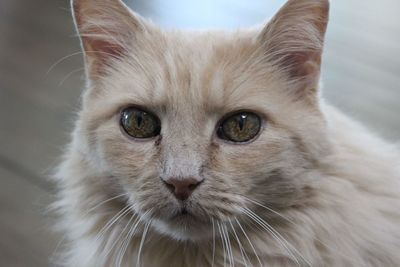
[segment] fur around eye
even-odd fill
[[[218,137],[225,140],[237,143],[242,143],[247,142],[253,139],[257,136],[261,129],[261,120],[259,116],[253,113],[249,112],[240,112],[230,116],[224,120],[222,122],[219,126],[217,132]]]
[[[130,107],[125,109],[121,112],[121,116],[120,121],[121,126],[126,133],[132,137],[142,139],[151,138],[159,135],[161,130],[161,124],[159,118],[153,114],[148,112],[134,107]]]

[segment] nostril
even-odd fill
[[[196,189],[201,182],[195,182],[197,183],[193,183],[188,186],[189,189],[193,191],[194,190]]]
[[[170,184],[166,182],[163,180],[164,183],[169,190],[173,193],[175,190],[175,186],[172,184]]]
[[[166,186],[175,196],[177,198],[181,200],[186,200],[191,194],[203,181],[198,179],[192,178],[172,178],[164,180],[163,181]]]

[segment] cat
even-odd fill
[[[370,134],[368,130],[322,100],[319,93],[321,58],[329,14],[329,0],[289,0],[265,26],[233,31],[214,30],[204,31],[163,30],[132,11],[120,0],[72,0],[72,9],[85,56],[87,85],[71,143],[55,177],[60,189],[56,206],[61,216],[58,227],[67,234],[64,249],[57,263],[62,266],[136,266],[153,267],[260,266],[400,266],[400,155],[398,148]]]

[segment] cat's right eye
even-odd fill
[[[121,116],[120,121],[121,126],[126,133],[132,137],[136,138],[141,139],[151,138],[159,135],[161,130],[161,123],[158,117],[151,113],[134,107],[130,107],[125,109],[121,112]]]

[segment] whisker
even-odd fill
[[[121,238],[123,234],[128,228],[129,225],[132,221],[135,216],[135,214],[132,214],[132,215],[127,223],[123,229],[112,244],[111,245],[110,247],[104,255],[104,258],[106,258],[112,251],[115,246]]]
[[[224,263],[224,267],[226,267],[226,249],[225,242],[221,228],[221,226],[219,222],[217,220],[217,224],[221,240],[223,248]]]
[[[229,235],[228,230],[225,223],[223,223],[222,227],[225,237],[227,245],[228,250],[228,255],[229,259],[230,267],[234,266],[234,261],[232,248]]]
[[[58,87],[61,87],[64,83],[66,81],[73,75],[76,73],[80,72],[86,69],[84,68],[79,68],[75,70],[74,70],[69,73],[62,79],[58,85]]]
[[[78,51],[80,52],[76,52],[68,55],[61,58],[51,65],[47,72],[46,71],[46,75],[47,75],[59,64],[67,59],[69,59],[69,58],[74,56],[83,54],[85,52],[81,51]]]
[[[213,247],[212,254],[212,263],[211,267],[214,267],[215,257],[215,223],[213,218],[211,217],[212,224],[213,230],[213,240],[212,249]]]
[[[127,206],[122,209],[109,220],[106,225],[104,225],[97,235],[95,237],[94,243],[97,243],[104,234],[118,221],[123,218],[128,214],[130,210],[129,206]],[[107,247],[107,240],[105,240],[104,246]],[[91,255],[91,257],[94,257],[96,255]],[[114,245],[113,243],[112,247]]]
[[[260,203],[243,195],[241,196],[250,202],[255,204],[275,214],[284,219],[288,222],[296,226],[297,226],[297,223],[280,213],[267,206]],[[344,257],[346,258],[350,258],[349,256],[344,254],[336,248],[334,248],[319,239],[315,237],[314,236],[314,240],[320,243],[326,247],[334,250],[339,253]]]
[[[292,254],[291,250],[287,248],[287,246],[283,243],[279,237],[277,237],[275,233],[271,231],[272,230],[261,221],[257,219],[254,215],[246,211],[245,214],[250,218],[256,223],[261,226],[261,228],[265,230],[272,235],[273,238],[286,250],[291,258],[296,261],[297,265],[299,265],[299,263],[296,257]]]
[[[150,219],[147,223],[146,221],[145,227],[143,232],[142,237],[139,248],[138,253],[137,261],[136,266],[140,267],[141,265],[141,255],[145,241],[146,236],[147,234],[152,220]]]
[[[105,204],[111,201],[121,197],[129,195],[128,193],[124,193],[119,195],[118,195],[107,199],[97,204],[93,207],[86,211],[85,216],[92,211]]]
[[[235,218],[236,223],[237,223],[247,240],[253,251],[260,266],[261,267],[263,267],[263,265],[255,249],[255,248],[250,239],[246,233],[244,229],[237,218]]]
[[[93,53],[104,54],[114,58],[117,58],[113,54],[101,51],[78,51],[80,52],[75,52],[65,56],[59,59],[49,67],[48,72],[47,70],[46,75],[49,75],[51,71],[52,72],[55,67],[64,61],[74,56],[75,56],[83,54],[89,54]]]
[[[287,221],[293,224],[296,224],[293,221],[286,216],[285,216],[269,207],[249,198],[245,196],[241,196],[250,202],[259,206],[277,215],[281,217]]]
[[[83,217],[87,216],[90,212],[107,203],[115,199],[128,195],[128,193],[124,193],[107,199],[97,204],[93,207],[86,211],[83,215]],[[58,250],[62,243],[66,240],[67,236],[65,233],[57,244],[56,247],[50,257],[49,257],[51,260],[56,258],[56,255]]]
[[[268,224],[272,232],[273,232],[285,242],[296,254],[300,256],[300,257],[308,266],[312,267],[312,265],[294,246],[290,243],[273,227],[269,224]]]
[[[120,266],[122,262],[124,255],[125,254],[127,249],[129,246],[129,242],[130,242],[138,227],[141,222],[142,221],[140,215],[133,223],[134,226],[130,229],[126,237],[123,245],[121,246],[122,248],[117,259],[117,265],[115,266]]]
[[[117,223],[120,219],[124,218],[129,212],[129,207],[125,207],[120,211],[112,218],[106,224],[95,237],[94,243],[98,243],[97,242],[105,233],[105,232],[109,230],[113,224]],[[103,241],[100,243],[104,244],[104,249],[106,249],[108,244],[108,240],[104,240],[104,243]],[[89,257],[95,257],[95,254],[93,254]],[[106,256],[108,254],[107,252]]]
[[[120,246],[120,249],[118,249],[118,253],[116,258],[115,259],[115,266],[120,266],[122,262],[123,258],[127,248],[129,245],[129,241],[131,240],[133,227],[131,225],[130,227],[127,234],[122,240],[122,242]],[[137,219],[133,222],[132,221],[132,225],[135,225],[139,220],[139,218],[135,218]]]
[[[229,222],[232,230],[236,239],[237,243],[238,243],[241,254],[243,261],[243,262],[245,266],[246,267],[248,266],[247,261],[248,259],[251,265],[251,263],[248,257],[248,256],[243,247],[234,227],[231,220],[229,218]]]
[[[292,250],[302,258],[307,264],[311,266],[311,265],[302,255],[296,248],[292,245],[277,231],[269,224],[264,220],[248,208],[245,208],[245,213],[252,219],[260,225],[263,229],[267,230],[280,245],[284,247],[284,249],[288,252],[290,256],[297,264],[297,265],[301,266],[301,265],[298,260],[293,253]],[[289,246],[291,249],[287,248]]]
[[[111,226],[123,216],[124,216],[130,211],[130,207],[128,206],[126,206],[122,209],[109,220],[103,227],[96,236],[95,239],[95,241],[98,241],[103,234],[111,228]]]

